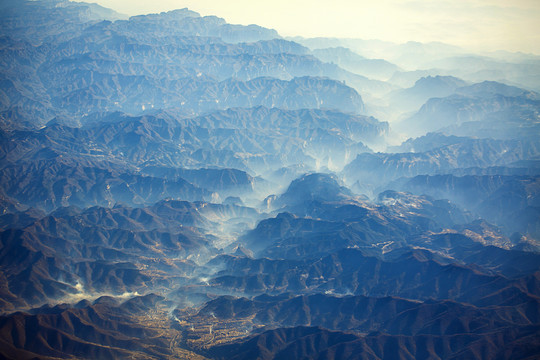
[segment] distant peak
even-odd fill
[[[187,8],[181,8],[183,9],[179,9],[168,11],[169,12],[164,12],[161,14],[168,14],[172,16],[181,17],[200,17],[202,16],[198,13]]]
[[[165,18],[171,20],[181,20],[191,18],[200,18],[201,16],[200,14],[187,8],[177,9],[163,12],[159,13],[144,14],[138,15],[131,17],[131,19],[163,19]]]

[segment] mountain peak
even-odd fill
[[[333,174],[315,173],[310,173],[302,176],[292,182],[284,194],[277,199],[276,204],[283,206],[293,206],[313,201],[322,202],[328,202],[344,200],[353,197],[352,193],[348,188],[341,186],[337,177]]]

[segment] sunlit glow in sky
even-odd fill
[[[384,0],[227,0],[93,0],[103,6],[108,7],[127,15],[154,13],[187,7],[203,15],[214,15],[225,18],[229,23],[242,24],[256,24],[275,29],[283,36],[326,37],[338,37],[368,39],[378,39],[400,43],[412,40],[424,42],[439,41],[479,51],[502,50],[530,52],[540,54],[540,0],[414,0],[410,1]]]

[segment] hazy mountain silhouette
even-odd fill
[[[443,43],[392,43],[378,40],[282,38],[276,31],[256,25],[242,26],[186,9],[128,18],[98,5],[59,0],[7,1],[0,6],[0,358],[13,359],[276,359],[533,359],[540,351],[540,235],[538,107],[538,58],[532,55],[501,53],[480,56]]]

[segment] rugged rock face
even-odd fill
[[[419,150],[415,152],[381,153],[366,153],[360,154],[343,169],[343,174],[348,183],[352,184],[357,181],[374,187],[379,183],[379,189],[384,188],[387,183],[402,177],[413,177],[419,175],[429,175],[465,172],[464,169],[475,168],[487,168],[496,166],[503,167],[514,167],[519,161],[534,158],[538,152],[538,141],[480,139],[461,137],[451,137],[439,146],[435,143],[431,144],[427,141],[419,141]],[[406,148],[415,149],[416,141],[406,144]]]
[[[118,111],[136,114],[153,109],[181,108],[184,113],[197,114],[233,107],[267,106],[286,109],[321,108],[339,109],[345,112],[360,113],[364,111],[363,101],[355,90],[328,77],[354,80],[358,76],[325,64],[306,54],[307,50],[297,44],[278,39],[275,31],[254,26],[245,27],[226,24],[222,18],[202,17],[186,9],[163,14],[133,17],[128,21],[98,22],[76,12],[93,13],[92,8],[82,5],[78,7],[67,2],[58,5],[26,1],[19,4],[10,4],[4,13],[2,22],[7,38],[3,39],[4,65],[0,110],[5,126],[9,128],[40,126],[56,116],[80,119],[93,112]],[[25,29],[27,13],[40,18],[32,29]],[[62,11],[66,12],[72,29],[60,29]],[[45,34],[38,34],[42,27]]]
[[[292,359],[304,356],[325,359],[345,358],[350,359],[363,359],[367,358],[380,359],[393,358],[416,359],[428,359],[436,356],[450,359],[464,357],[479,359],[486,357],[496,357],[499,353],[492,348],[503,349],[513,356],[524,358],[534,356],[537,339],[533,329],[526,329],[516,337],[506,331],[502,331],[499,336],[487,335],[483,337],[478,336],[460,335],[450,337],[404,336],[394,336],[381,333],[373,333],[363,337],[358,336],[348,333],[329,331],[318,327],[298,327],[284,329],[270,330],[248,340],[240,345],[222,345],[211,350],[210,355],[220,359],[248,359],[252,358],[269,359],[277,358]],[[530,345],[525,345],[524,339],[531,341]],[[463,345],[454,347],[454,341]],[[498,340],[503,337],[506,341]]]

